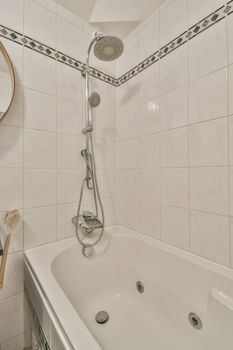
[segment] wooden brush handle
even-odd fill
[[[5,271],[6,267],[7,260],[9,247],[11,238],[11,236],[9,233],[6,238],[5,246],[4,247],[3,251],[3,255],[0,268],[0,290],[3,287]]]

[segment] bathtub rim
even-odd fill
[[[84,350],[87,348],[91,350],[101,350],[100,346],[95,339],[91,332],[84,323],[78,313],[74,308],[53,275],[51,267],[53,261],[59,254],[77,244],[76,236],[51,243],[42,246],[29,249],[24,252],[25,262],[32,274],[41,292],[60,328],[60,331],[63,332],[68,341],[71,345],[70,349]],[[121,226],[112,226],[105,230],[108,234],[119,237],[126,237],[136,239],[152,246],[166,253],[174,255],[179,258],[190,262],[212,272],[219,274],[233,281],[233,270],[229,267],[217,263],[170,245],[135,231],[133,231]],[[58,300],[62,300],[63,299],[66,311],[66,316],[62,315],[61,307],[58,307]],[[46,252],[47,254],[42,254],[44,259],[41,258],[41,252]],[[80,333],[82,340],[80,343]],[[89,339],[87,343],[87,338]]]

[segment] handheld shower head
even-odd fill
[[[99,35],[99,37],[96,41],[94,48],[94,52],[96,57],[101,60],[104,61],[112,61],[120,57],[122,54],[124,50],[124,45],[122,41],[118,38],[114,36],[110,36],[102,34],[103,35]]]

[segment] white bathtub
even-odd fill
[[[79,350],[156,350],[209,350],[233,350],[233,274],[232,270],[143,236],[131,231],[120,227],[112,229],[113,233],[105,234],[103,241],[99,244],[94,257],[87,259],[82,256],[80,247],[75,238],[57,242],[38,248],[32,249],[26,252],[26,262],[36,278],[40,289],[55,315],[59,325],[73,348]],[[198,330],[192,327],[188,319],[189,312],[197,313],[203,322],[202,329]],[[108,312],[110,317],[108,323],[101,325],[96,323],[95,318],[96,313],[102,309]],[[144,293],[139,293],[136,287],[136,281],[141,281],[144,286]]]

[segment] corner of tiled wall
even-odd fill
[[[227,266],[232,266],[232,204],[233,200],[232,193],[232,159],[233,67],[233,15],[223,11],[227,3],[223,0],[164,0],[159,9],[126,38],[125,47],[126,51],[119,64],[119,76],[133,69],[132,77],[128,74],[125,81],[118,89],[118,220],[119,224],[161,240],[167,243]],[[142,70],[141,67],[147,65],[146,58],[164,46],[221,7],[223,15],[212,18],[215,22],[210,27],[211,17],[203,25],[203,29],[207,25],[206,29],[197,35],[162,57],[155,63]],[[138,64],[144,60],[143,66]]]

